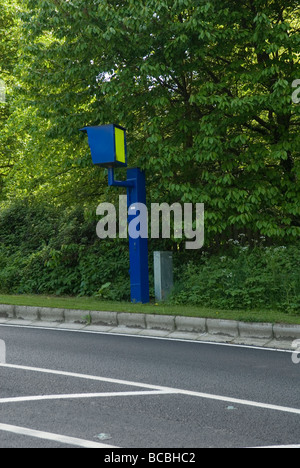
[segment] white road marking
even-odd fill
[[[95,393],[66,394],[44,395],[24,396],[20,397],[4,398],[0,399],[0,404],[40,401],[49,400],[75,399],[103,398],[109,397],[145,396],[152,395],[173,394],[173,391],[145,391],[123,392],[117,392]]]
[[[238,404],[246,406],[250,406],[259,408],[272,410],[279,411],[296,414],[300,414],[300,409],[270,404],[240,399],[223,396],[203,393],[184,390],[179,390],[178,393],[191,396],[195,396],[201,398],[227,402]]]
[[[41,368],[31,367],[19,365],[8,364],[4,364],[0,363],[0,367],[11,368],[21,370],[36,372],[58,375],[83,379],[87,380],[98,381],[117,384],[142,388],[146,388],[152,390],[157,390],[168,391],[172,390],[170,388],[135,382],[123,380],[104,377],[95,376],[87,374],[82,374],[70,372]]]
[[[150,389],[166,393],[178,394],[219,401],[226,402],[265,409],[273,410],[296,414],[300,414],[300,409],[264,403],[218,395],[211,394],[180,389],[135,382],[109,378],[68,372],[49,369],[39,368],[8,364],[0,364],[0,367],[17,369],[22,370],[52,374],[97,381],[105,382]]]
[[[78,447],[89,448],[96,448],[100,449],[107,448],[118,448],[114,446],[98,443],[82,439],[71,437],[66,436],[58,434],[40,431],[22,427],[5,424],[0,424],[0,431],[8,432],[20,435],[32,437],[45,440],[57,442],[61,444],[65,444],[74,446]]]
[[[65,328],[61,326],[57,327],[43,326],[41,324],[37,325],[25,325],[4,323],[0,323],[0,327],[26,328],[28,329],[57,331],[77,333],[99,334],[101,335],[118,336],[134,338],[138,338],[167,341],[174,341],[181,342],[207,345],[228,347],[243,348],[254,350],[269,351],[273,352],[286,353],[292,353],[295,351],[288,349],[273,348],[265,346],[260,346],[241,344],[237,344],[225,342],[221,342],[198,340],[190,339],[186,338],[178,338],[167,336],[151,336],[142,334],[143,330],[139,330],[136,334],[116,332],[104,331],[100,331],[90,330],[87,325],[84,329],[79,329]],[[199,335],[205,336],[206,332]],[[107,328],[112,329],[108,326]]]
[[[0,339],[0,363],[6,363],[6,345],[4,341]]]
[[[300,445],[282,445],[280,446],[262,446],[252,447],[250,448],[259,449],[300,449]]]

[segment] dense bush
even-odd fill
[[[126,242],[97,239],[95,230],[96,219],[90,218],[83,208],[76,208],[62,211],[45,203],[32,203],[28,201],[18,202],[0,212],[0,288],[2,292],[11,293],[45,293],[61,295],[92,295],[98,292],[104,284],[110,283],[103,296],[108,299],[120,300],[129,298],[130,292],[128,273],[128,251]]]
[[[200,263],[189,262],[185,268],[180,270],[180,279],[177,283],[171,298],[172,302],[178,304],[190,303],[207,307],[214,307],[226,309],[252,309],[257,308],[272,309],[280,309],[290,312],[300,312],[300,246],[285,246],[269,247],[257,246],[253,248],[241,245],[235,240],[235,245],[230,249],[227,255],[215,255],[211,256],[203,255]]]
[[[128,244],[127,240],[101,240],[97,238],[95,230],[97,219],[81,206],[70,209],[57,208],[44,202],[24,200],[16,202],[0,211],[0,291],[7,293],[25,293],[88,296],[96,295],[103,299],[122,300],[130,300],[129,263]],[[230,309],[276,308],[291,312],[300,312],[300,244],[281,246],[264,246],[263,238],[258,246],[250,247],[240,234],[239,240],[231,240],[226,246],[222,245],[222,253],[216,253],[214,247],[211,254],[205,250],[193,252],[174,250],[175,287],[169,302],[177,304],[191,304],[217,308]],[[172,241],[158,240],[149,242],[149,255],[151,295],[153,296],[152,250],[164,250],[177,246]]]

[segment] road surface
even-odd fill
[[[171,340],[86,332],[0,325],[0,338],[6,347],[6,357],[0,365],[0,448],[31,447],[159,448],[246,447],[300,446],[300,364],[293,364],[291,352],[209,343]]]

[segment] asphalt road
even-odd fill
[[[289,352],[224,345],[93,333],[8,326],[1,325],[0,338],[6,344],[6,363],[0,364],[0,448],[25,447],[84,447],[161,448],[243,447],[300,445],[300,364],[293,363]]]

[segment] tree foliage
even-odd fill
[[[204,202],[206,209],[206,232],[209,243],[223,241],[243,232],[251,239],[264,235],[273,239],[291,241],[300,235],[299,175],[300,171],[300,106],[292,102],[292,81],[300,77],[299,57],[300,35],[299,3],[295,0],[247,0],[242,3],[236,0],[148,0],[142,3],[135,0],[27,0],[19,2],[22,40],[19,62],[14,71],[22,87],[16,98],[16,107],[11,120],[22,134],[21,157],[7,184],[8,195],[14,188],[48,195],[57,202],[85,202],[108,194],[104,174],[92,167],[86,140],[77,130],[85,125],[97,125],[115,122],[124,125],[128,130],[130,164],[140,164],[147,172],[149,201]]]
[[[15,153],[17,150],[16,137],[8,128],[7,123],[13,109],[12,100],[12,95],[15,90],[16,83],[14,77],[14,70],[17,60],[18,53],[17,14],[17,6],[14,0],[8,0],[1,6],[0,23],[0,78],[4,91],[0,104],[0,191],[2,191],[4,184],[4,180],[13,167]]]

